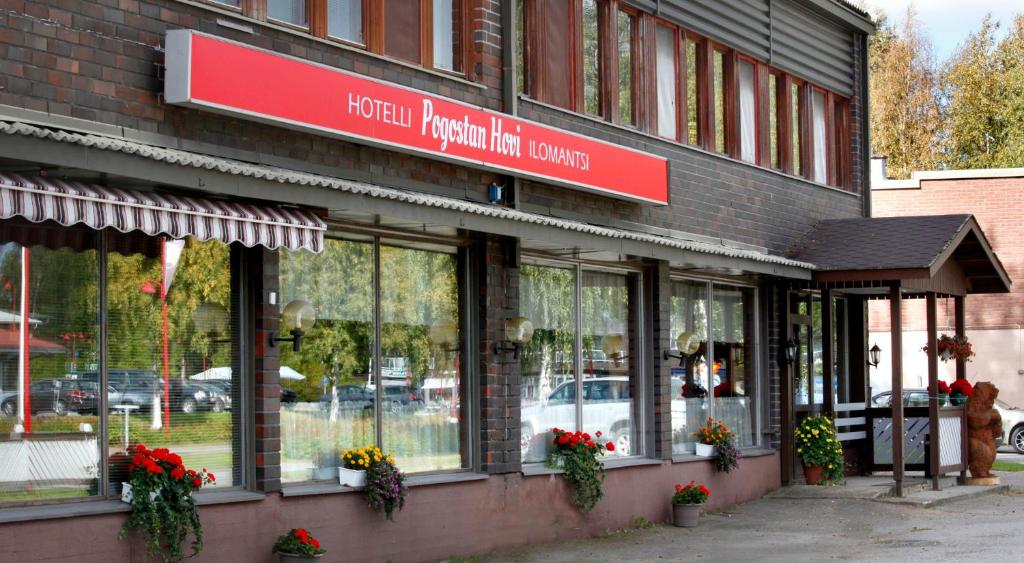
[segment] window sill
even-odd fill
[[[339,485],[338,483],[307,483],[284,486],[281,491],[282,497],[295,497],[330,494],[341,494],[365,491],[365,487],[352,487]],[[465,472],[457,473],[440,473],[409,476],[406,480],[406,485],[410,487],[416,487],[476,481],[489,479],[489,475],[481,473]]]
[[[467,79],[449,72],[436,70],[372,52],[364,48],[353,46],[336,39],[324,39],[311,34],[308,30],[293,26],[284,22],[280,23],[274,20],[262,21],[243,15],[240,11],[225,7],[218,6],[201,0],[175,0],[178,2],[207,10],[247,24],[276,30],[291,34],[322,45],[334,47],[350,53],[355,53],[424,73],[436,77],[443,78],[464,85],[486,90],[487,86]],[[232,26],[224,26],[233,29],[237,29]]]
[[[0,524],[9,523],[90,516],[109,514],[126,513],[130,511],[130,505],[119,500],[97,500],[93,501],[74,502],[34,506],[16,507],[0,509]],[[201,493],[195,496],[196,504],[201,506],[230,503],[258,501],[264,499],[266,495],[262,493],[243,490]]]
[[[770,167],[766,167],[732,157],[727,154],[707,150],[701,147],[677,141],[644,131],[638,128],[614,123],[603,119],[557,106],[537,100],[525,94],[519,93],[519,99],[540,107],[555,111],[627,133],[637,135],[653,141],[658,141],[670,146],[693,151],[705,155],[719,158],[726,161],[776,175],[790,180],[797,181],[813,186],[833,191],[853,197],[861,197],[859,193],[834,186],[817,182],[801,176],[792,175]]]
[[[625,468],[663,465],[661,460],[646,458],[635,457],[631,458],[623,458],[610,460],[602,462],[606,470],[612,470]],[[562,474],[565,470],[549,468],[543,463],[530,463],[522,465],[521,474],[525,476],[532,476]]]
[[[750,449],[740,449],[741,458],[749,458],[769,456],[775,454],[776,450],[769,448],[750,448]],[[713,461],[713,457],[698,456],[694,454],[679,454],[672,457],[672,463],[687,463],[704,461],[709,462]]]

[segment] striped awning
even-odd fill
[[[218,201],[160,193],[118,189],[91,184],[9,174],[0,174],[0,219],[21,217],[35,223],[51,220],[66,227],[81,224],[97,230],[111,228],[123,233],[137,231],[150,235],[165,235],[175,238],[193,237],[200,240],[216,240],[226,243],[238,242],[248,247],[259,245],[269,248],[306,249],[318,253],[323,249],[324,222],[313,214],[298,209],[260,206],[237,202]]]

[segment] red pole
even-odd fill
[[[29,285],[30,275],[29,264],[30,256],[28,247],[22,247],[22,254],[21,331],[21,342],[23,357],[23,368],[24,410],[24,432],[31,432],[31,398],[30,394],[31,372],[30,368],[29,327],[30,321],[29,316]]]
[[[166,434],[170,434],[170,410],[169,401],[170,397],[169,382],[169,353],[168,330],[167,288],[166,269],[166,239],[162,239],[161,250],[161,260],[162,280],[160,289],[161,297],[162,330],[163,342],[163,372],[164,377],[163,414],[163,427]]]

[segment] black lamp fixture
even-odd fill
[[[786,342],[784,350],[784,358],[787,365],[792,365],[795,361],[797,357],[799,349],[799,344],[797,340],[791,337]]]
[[[667,348],[663,352],[663,356],[666,361],[672,358],[678,359],[681,365],[684,358],[694,356],[700,349],[701,341],[698,335],[687,331],[683,331],[676,337],[676,344],[677,352],[673,352]]]
[[[230,334],[229,323],[229,314],[226,308],[217,303],[209,302],[203,302],[196,310],[193,315],[193,320],[198,331],[199,332],[206,335],[211,343],[222,343],[231,342],[232,338],[221,336]]]
[[[513,352],[513,359],[518,359],[518,354],[520,349],[523,344],[531,340],[534,332],[534,328],[532,322],[525,317],[516,317],[506,321],[505,326],[505,332],[506,340],[495,342],[494,347],[495,353]]]
[[[293,327],[288,338],[278,336],[276,332],[269,332],[269,345],[274,348],[278,342],[292,342],[293,352],[300,352],[302,336],[313,327],[316,321],[315,312],[311,304],[303,300],[294,300],[286,305],[281,316],[281,324]]]
[[[869,350],[869,360],[866,362],[869,366],[877,368],[880,362],[880,356],[882,351],[876,342]]]

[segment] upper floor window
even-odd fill
[[[210,2],[237,8],[247,16],[305,30],[314,36],[364,47],[370,51],[446,72],[463,73],[467,66],[466,58],[471,56],[466,44],[466,3],[462,0],[415,0],[382,2],[369,0],[247,0],[206,0]]]
[[[678,83],[678,46],[676,29],[658,24],[656,33],[657,111],[657,128],[659,136],[676,139],[678,129],[678,117],[677,113],[678,99],[677,87]]]
[[[742,160],[753,163],[757,157],[757,91],[755,81],[755,66],[753,62],[742,59],[739,64],[739,86],[738,90],[739,104],[739,153]]]

